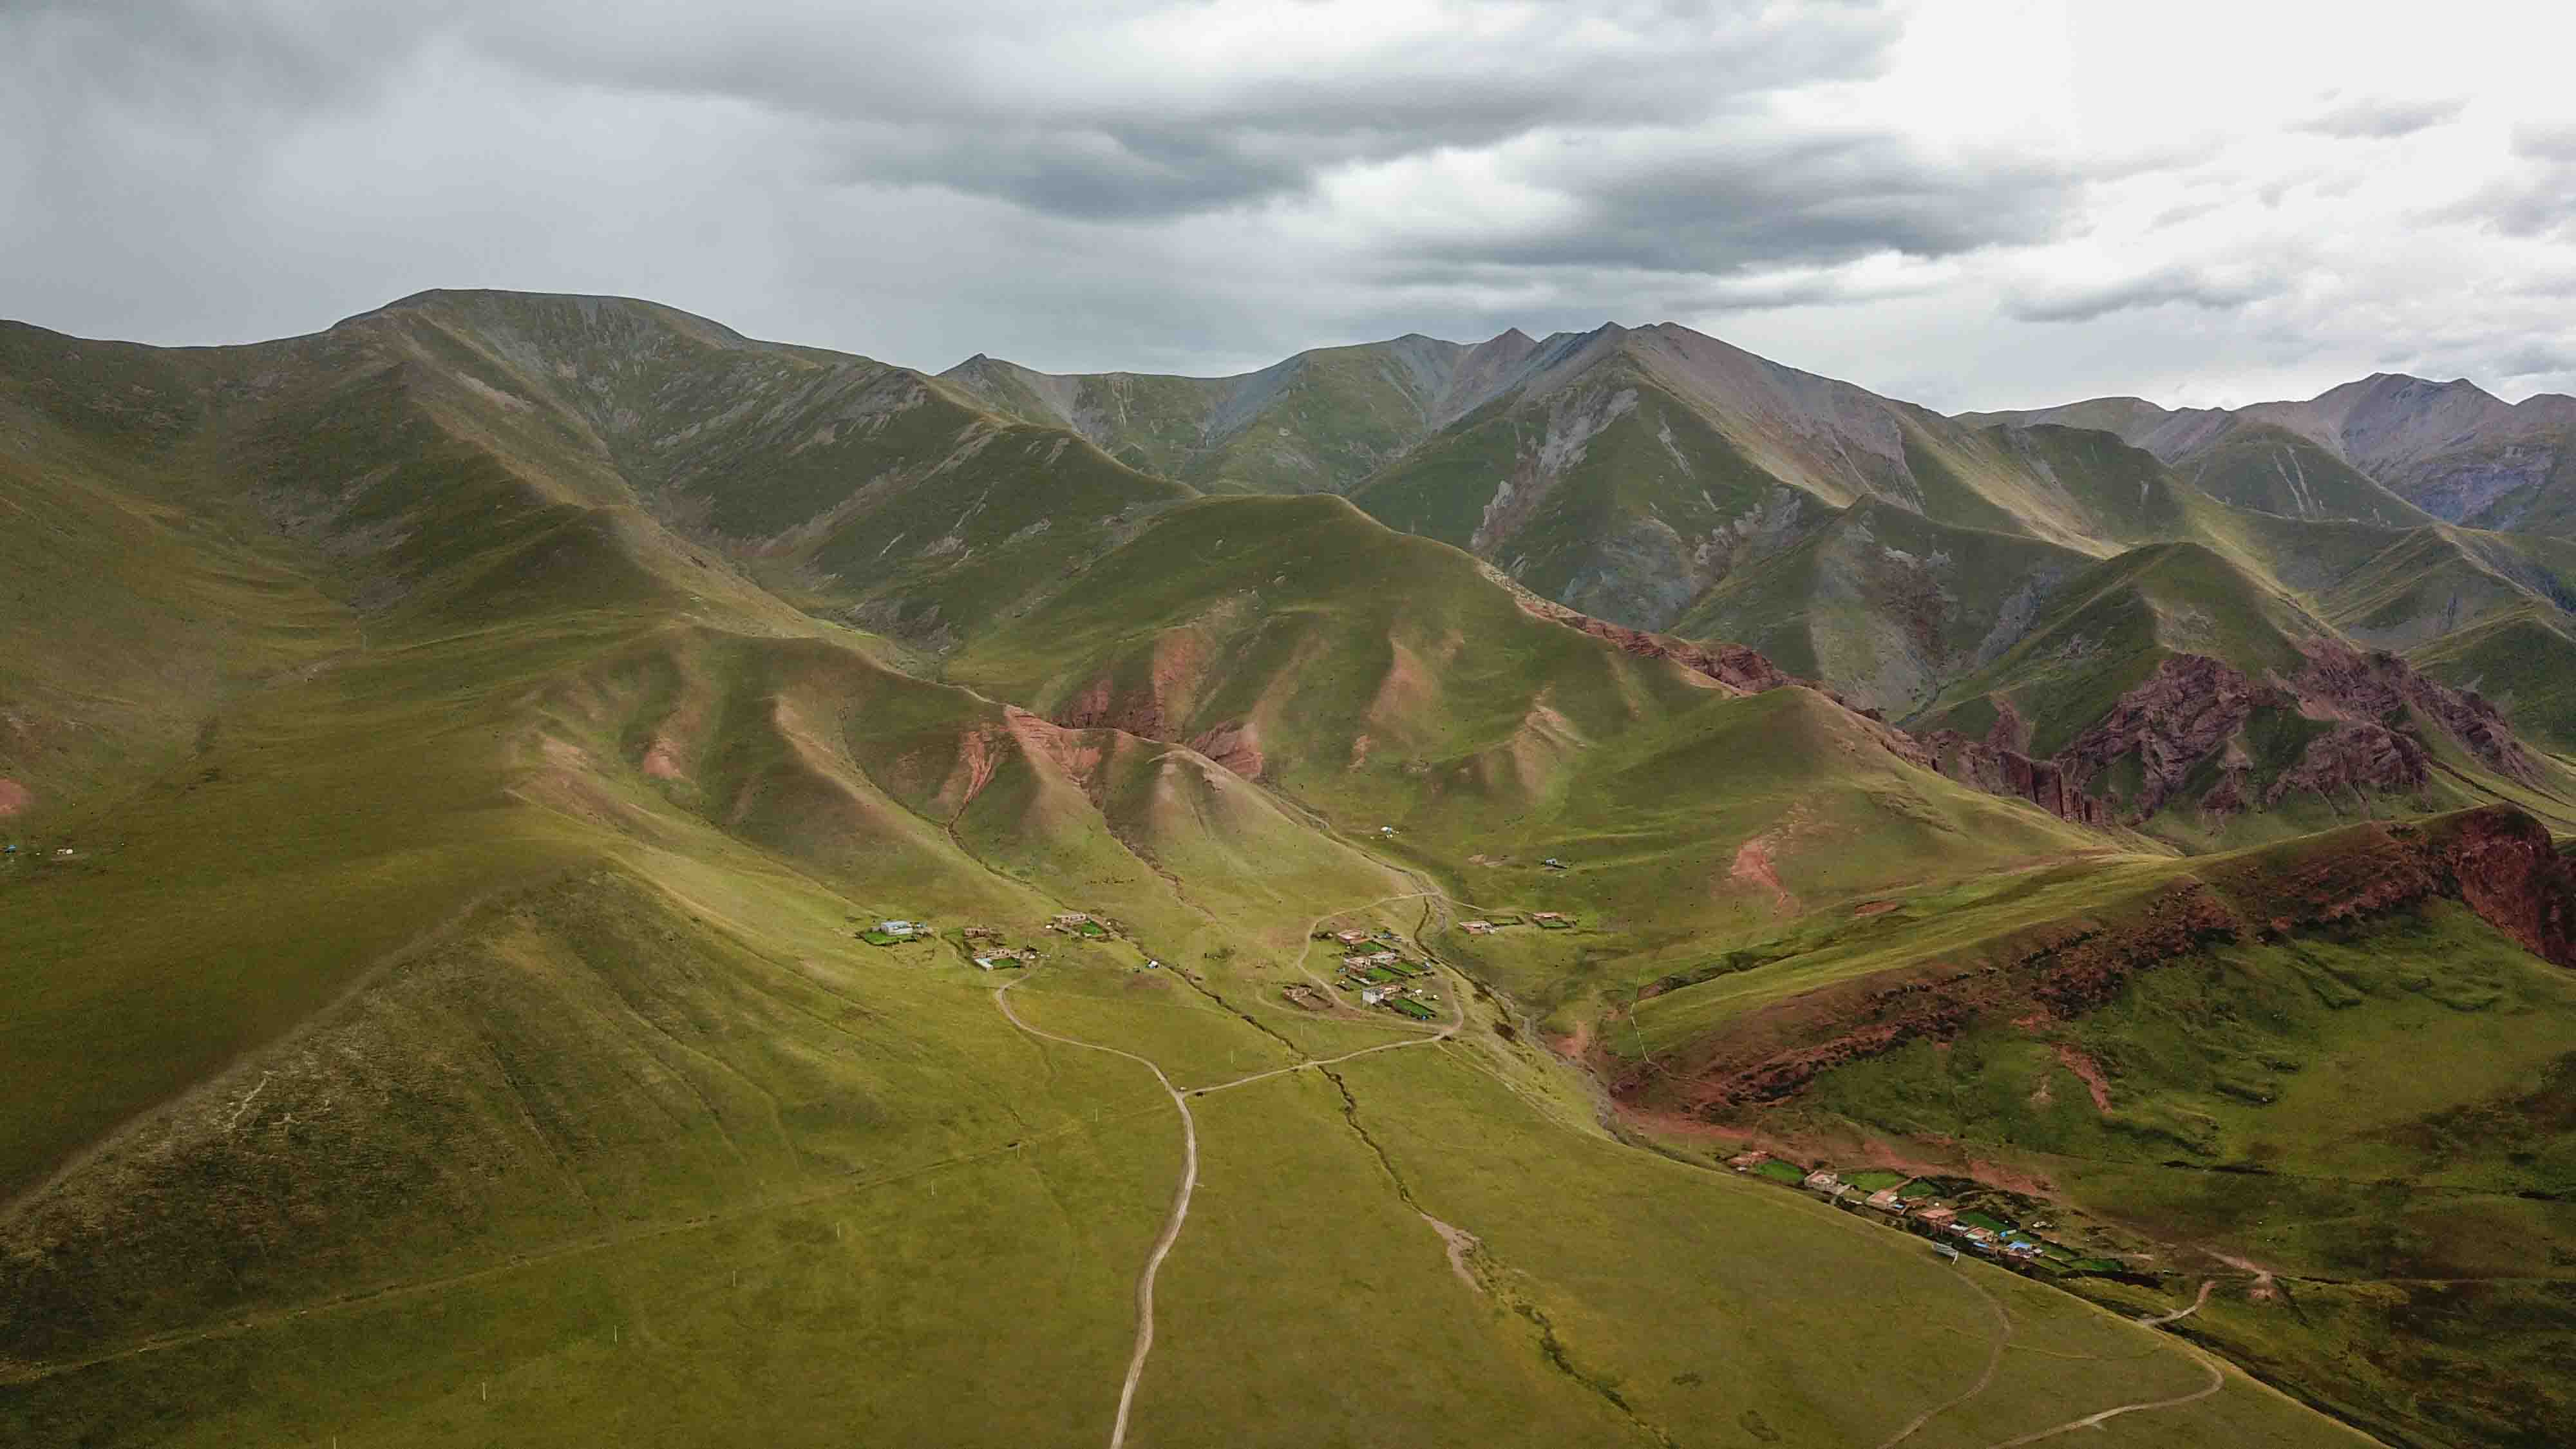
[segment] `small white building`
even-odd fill
[[[894,920],[890,919],[879,922],[877,928],[883,934],[900,937],[907,937],[919,934],[922,928],[918,923],[906,920]]]
[[[1361,996],[1363,1004],[1373,1006],[1379,1004],[1393,994],[1393,987],[1369,986],[1362,989]]]

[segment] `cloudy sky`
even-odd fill
[[[2576,387],[2576,7],[2511,0],[2163,0],[2151,6],[2092,0],[969,0],[937,6],[839,0],[477,0],[392,8],[311,0],[0,0],[0,314],[84,334],[183,344],[284,336],[434,285],[647,295],[764,334],[937,369],[979,350],[1051,370],[1240,371],[1302,347],[1421,331],[1454,338],[1677,320],[1791,363],[1944,408],[2022,406],[2119,391],[2196,405],[2304,395],[2377,369],[2471,378],[2509,398]]]

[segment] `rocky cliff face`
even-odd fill
[[[2290,684],[2310,707],[2347,721],[2379,724],[2402,716],[2410,707],[2435,723],[2490,769],[2527,784],[2537,779],[2537,767],[2499,711],[2477,693],[2452,688],[2421,674],[2397,655],[2382,651],[2364,652],[2321,639],[2302,644],[2309,663]]]
[[[2429,778],[2429,755],[2418,740],[2376,723],[2344,723],[2309,744],[2296,765],[2276,776],[2260,797],[2268,808],[2294,795],[2306,792],[2331,798],[2347,794],[2409,792],[2422,788]],[[2231,776],[2225,802],[2203,801],[2209,808],[2246,808],[2239,778]]]
[[[2259,681],[2213,657],[2185,654],[2168,656],[2149,679],[2122,696],[2104,717],[2051,759],[2035,760],[2013,749],[2023,734],[2008,703],[2002,704],[1996,729],[1982,742],[1945,730],[1924,737],[1945,774],[1996,793],[2028,799],[2064,818],[2090,824],[2141,824],[2169,806],[2187,805],[2218,816],[2274,806],[2298,796],[2404,795],[2423,790],[2434,769],[2423,729],[2439,730],[2499,775],[2528,783],[2538,780],[2537,765],[2499,712],[2480,696],[2432,681],[2393,653],[2365,653],[2328,639],[2302,642],[2306,663],[2292,679]],[[2265,715],[2330,726],[2307,741],[2295,759],[2264,760],[2248,743],[2248,727]],[[2132,771],[2115,796],[2107,776]],[[2216,778],[2186,799],[2188,783]]]
[[[1931,767],[1950,778],[1995,795],[2026,800],[2059,817],[2085,825],[2101,827],[2117,824],[2117,812],[2109,803],[2083,793],[2078,782],[2056,760],[2041,760],[1988,741],[1974,740],[1955,731],[1941,730],[1920,737],[1930,756]]]
[[[1870,721],[1882,743],[1900,757],[1989,794],[2027,801],[2063,819],[2098,828],[2140,825],[2171,805],[2190,805],[2217,817],[2276,806],[2303,794],[2333,799],[2419,793],[2432,777],[2431,752],[2416,732],[2420,720],[2442,731],[2499,774],[2529,783],[2538,769],[2501,715],[2481,697],[2430,680],[2398,657],[2320,640],[2301,645],[2307,662],[2293,680],[2259,682],[2212,656],[2169,655],[2149,679],[2122,696],[2102,719],[2053,757],[2028,755],[2029,726],[2007,700],[1998,700],[1996,722],[1982,740],[1949,729],[1909,735],[1816,682],[1792,676],[1756,650],[1740,645],[1702,645],[1609,623],[1539,597],[1489,569],[1488,575],[1512,589],[1524,611],[1612,643],[1630,654],[1672,660],[1737,693],[1756,693],[1789,685],[1812,687]],[[2332,724],[2290,761],[2264,761],[2246,743],[2258,712]],[[2129,790],[2114,794],[2104,777],[2134,764]],[[2214,773],[2216,779],[2185,799],[2186,785]]]
[[[2538,956],[2562,966],[2576,967],[2576,871],[2558,851],[2546,828],[2527,815],[2504,809],[2487,809],[2459,817],[2433,839],[2445,886],[2486,920]]]
[[[2258,707],[2287,708],[2294,703],[2285,692],[2260,686],[2221,661],[2202,655],[2176,655],[2166,658],[2150,679],[2123,696],[2105,717],[2077,738],[2057,759],[2078,782],[2088,782],[2120,759],[2135,758],[2140,776],[2134,795],[2122,802],[2126,819],[2143,820],[2160,810],[2201,763],[2226,751]]]

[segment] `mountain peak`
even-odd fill
[[[663,333],[707,346],[730,349],[770,347],[709,318],[649,300],[615,295],[437,288],[413,293],[335,324],[339,327],[389,317],[420,316],[454,319],[484,333],[543,334],[558,339],[605,334]]]

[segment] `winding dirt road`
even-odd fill
[[[2213,1365],[2196,1357],[2195,1361],[2210,1375],[2207,1385],[2191,1393],[2160,1400],[2119,1405],[2072,1421],[1999,1442],[1989,1449],[2012,1449],[2080,1429],[2095,1427],[2111,1419],[2133,1413],[2179,1407],[2207,1398],[2219,1392],[2225,1383],[2224,1375]]]
[[[1976,1381],[1958,1395],[1926,1410],[1883,1442],[1877,1449],[1890,1449],[1914,1435],[1938,1415],[1978,1397],[1989,1387],[1999,1370],[2014,1334],[2014,1326],[2008,1311],[1999,1299],[1964,1272],[1957,1279],[1977,1294],[1993,1310],[2000,1329],[1991,1346],[1988,1360]]]
[[[1164,1227],[1150,1253],[1136,1285],[1137,1323],[1136,1340],[1125,1375],[1109,1442],[1111,1449],[1122,1449],[1131,1414],[1133,1400],[1154,1341],[1154,1285],[1159,1269],[1176,1242],[1185,1221],[1198,1176],[1198,1145],[1194,1119],[1181,1092],[1174,1087],[1159,1065],[1141,1055],[1120,1048],[1083,1041],[1038,1029],[1021,1018],[1007,1001],[1007,993],[1026,976],[995,987],[995,1004],[1014,1027],[1029,1035],[1075,1047],[1108,1053],[1142,1064],[1151,1071],[1176,1108],[1184,1130],[1184,1168]]]
[[[1154,1352],[1154,1275],[1162,1271],[1162,1261],[1172,1255],[1172,1243],[1180,1243],[1180,1225],[1190,1219],[1190,1194],[1198,1190],[1198,1119],[1190,1115],[1190,1105],[1154,1062],[1122,1047],[1105,1047],[1099,1042],[1082,1042],[1031,1026],[1010,1008],[1010,989],[1029,977],[992,986],[992,1001],[1019,1031],[1090,1052],[1104,1052],[1143,1065],[1172,1100],[1172,1109],[1180,1112],[1180,1188],[1172,1192],[1172,1211],[1136,1279],[1136,1351],[1128,1355],[1128,1377],[1118,1390],[1118,1421],[1110,1424],[1110,1449],[1124,1449],[1128,1411],[1136,1407],[1136,1387],[1144,1376],[1144,1360]]]
[[[1220,1091],[1312,1068],[1319,1068],[1388,1050],[1439,1043],[1453,1037],[1466,1023],[1464,996],[1460,997],[1451,1021],[1437,1031],[1361,1049],[1330,1058],[1307,1060],[1201,1088],[1178,1089],[1159,1065],[1143,1055],[1116,1047],[1077,1039],[1037,1028],[1018,1015],[1007,999],[1009,990],[1031,978],[1023,975],[995,987],[993,995],[996,1006],[1013,1027],[1030,1036],[1078,1048],[1108,1053],[1146,1066],[1172,1101],[1184,1129],[1184,1168],[1164,1226],[1138,1278],[1136,1288],[1137,1330],[1109,1441],[1110,1449],[1123,1449],[1135,1396],[1154,1342],[1154,1285],[1160,1268],[1175,1245],[1185,1223],[1198,1177],[1198,1136],[1186,1097]],[[1323,921],[1397,901],[1439,895],[1435,890],[1389,896],[1359,907],[1317,915],[1302,934],[1309,942]]]
[[[2204,1279],[2193,1302],[2183,1308],[2160,1315],[2146,1317],[2136,1320],[2143,1326],[2159,1326],[2175,1322],[2193,1315],[2207,1303],[2216,1284],[2215,1279]]]

